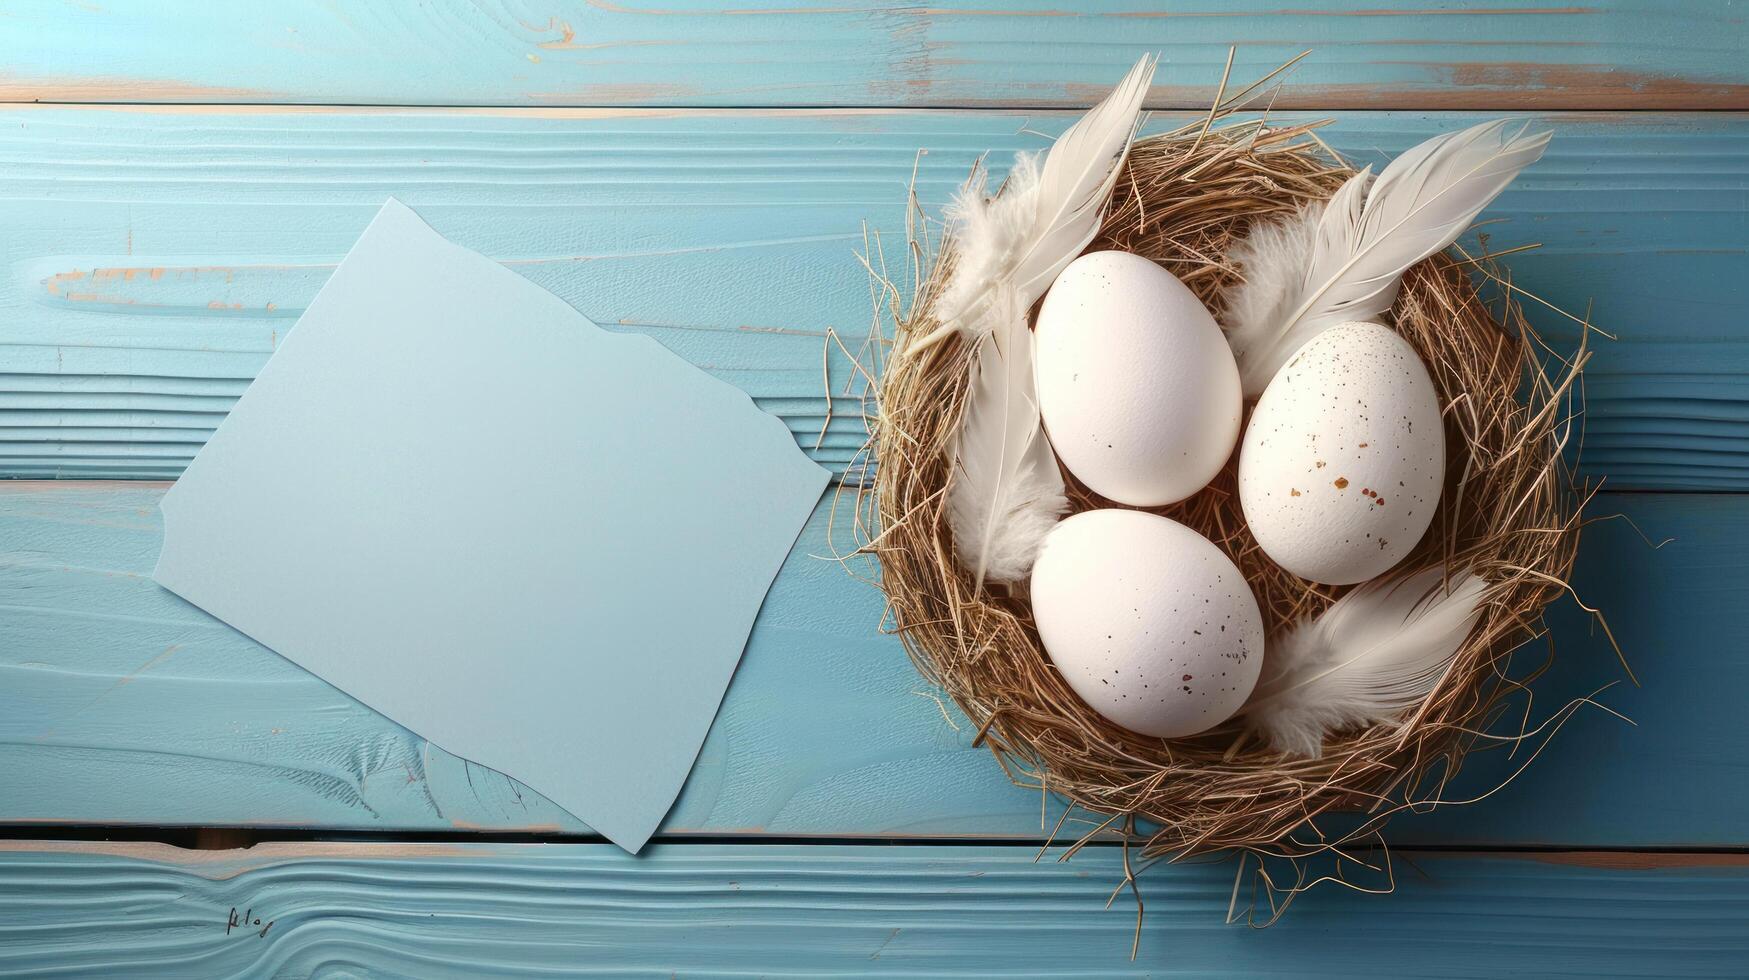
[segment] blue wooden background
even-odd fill
[[[708,6],[696,0],[241,4],[19,1],[0,8],[0,643],[0,870],[0,974],[469,976],[497,972],[990,975],[1749,974],[1749,668],[1740,623],[1749,566],[1749,9],[1732,2],[1123,2]],[[386,196],[401,197],[449,237],[508,262],[609,328],[648,333],[785,419],[810,454],[841,470],[863,435],[842,411],[828,424],[820,372],[846,373],[826,337],[869,330],[862,222],[897,238],[907,185],[938,207],[980,153],[1040,147],[1145,49],[1164,54],[1149,127],[1167,128],[1207,106],[1231,43],[1240,80],[1314,47],[1275,99],[1281,119],[1333,116],[1328,142],[1362,160],[1493,114],[1536,115],[1557,131],[1549,153],[1489,210],[1494,245],[1541,244],[1512,263],[1521,283],[1615,333],[1591,362],[1582,473],[1606,484],[1595,511],[1627,517],[1588,530],[1576,586],[1607,615],[1643,686],[1619,685],[1582,709],[1521,777],[1483,803],[1396,821],[1397,894],[1311,893],[1270,931],[1223,925],[1236,868],[1230,863],[1150,868],[1140,958],[1128,959],[1134,916],[1114,847],[1036,861],[1057,804],[1011,786],[878,627],[881,598],[831,564],[823,509],[778,578],[700,761],[652,853],[627,858],[526,787],[438,750],[154,586],[158,502]],[[1554,613],[1558,666],[1538,688],[1538,718],[1623,676],[1612,649],[1574,606]],[[1526,762],[1501,753],[1472,762],[1452,795],[1484,790]],[[129,837],[264,842],[238,852],[99,840],[123,826]],[[1574,340],[1571,324],[1549,314],[1536,319],[1557,344]],[[272,925],[227,928],[232,907]],[[162,828],[240,828],[233,836]]]

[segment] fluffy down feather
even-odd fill
[[[948,514],[959,559],[978,581],[1016,581],[1027,576],[1046,534],[1067,509],[1064,482],[1040,424],[1033,375],[1033,336],[1015,290],[1005,286],[997,291],[992,312],[1001,317],[998,326],[984,337],[971,364],[971,390],[955,449],[958,465],[948,496]]]
[[[1540,157],[1551,135],[1547,132],[1526,136],[1527,124],[1508,134],[1508,121],[1501,120],[1433,138],[1399,155],[1373,181],[1369,167],[1349,178],[1321,212],[1309,210],[1287,221],[1261,224],[1252,236],[1263,235],[1270,245],[1243,243],[1234,250],[1250,259],[1239,263],[1244,281],[1231,288],[1225,302],[1227,335],[1239,364],[1246,397],[1257,398],[1284,362],[1321,330],[1344,321],[1376,319],[1394,304],[1403,273],[1412,265],[1450,246],[1517,174]],[[1304,244],[1311,248],[1296,254],[1291,247]]]
[[[1260,364],[1264,358],[1243,355],[1266,342],[1268,325],[1286,323],[1303,288],[1309,260],[1318,239],[1318,228],[1326,206],[1324,202],[1311,202],[1291,217],[1258,223],[1229,251],[1229,261],[1240,270],[1245,279],[1226,292],[1222,321],[1242,371],[1242,386],[1247,397],[1256,398],[1270,379],[1264,378],[1260,386],[1245,372],[1246,366]]]
[[[1033,337],[1026,317],[1033,304],[1094,236],[1135,131],[1140,107],[1153,75],[1154,59],[1144,56],[1111,95],[1065,132],[1043,157],[1020,154],[1000,194],[987,198],[981,170],[961,191],[948,211],[955,228],[956,266],[935,306],[942,326],[900,351],[911,354],[957,331],[973,349],[968,400],[954,447],[956,470],[948,491],[948,514],[958,557],[978,582],[1020,580],[1028,574],[1046,533],[1067,508],[1062,478],[1041,427],[1033,377]]]
[[[936,312],[943,325],[917,343],[918,350],[956,330],[973,342],[996,325],[988,317],[999,281],[1014,286],[1023,311],[1030,309],[1061,271],[1094,238],[1137,127],[1141,105],[1151,83],[1156,59],[1147,55],[1138,61],[1113,92],[1062,134],[1044,154],[1019,153],[999,195],[987,196],[983,171],[979,170],[958,193],[946,213],[953,225],[956,267],[937,301]]]
[[[1269,642],[1259,682],[1243,711],[1251,728],[1261,734],[1278,750],[1314,758],[1320,757],[1325,734],[1346,728],[1398,721],[1431,693],[1479,617],[1487,586],[1483,579],[1467,571],[1454,576],[1447,592],[1441,567],[1434,567],[1403,578],[1366,583],[1345,595],[1315,619],[1297,624]]]

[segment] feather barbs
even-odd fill
[[[1033,377],[1033,335],[1014,289],[1005,287],[995,293],[999,325],[981,339],[969,362],[971,391],[954,449],[956,465],[948,491],[948,510],[959,560],[973,573],[976,586],[986,581],[1017,581],[1028,574],[1045,535],[1068,509],[1064,482],[1040,423]]]
[[[1154,58],[1144,56],[1107,98],[1070,127],[1044,155],[1020,154],[1000,193],[987,197],[981,167],[961,190],[951,208],[955,265],[935,304],[940,323],[931,333],[901,348],[909,357],[956,333],[971,347],[969,392],[953,448],[955,466],[948,490],[948,514],[956,555],[980,589],[986,581],[1016,581],[1027,576],[1046,534],[1067,509],[1064,482],[1041,425],[1033,373],[1033,339],[1027,316],[1033,305],[1062,270],[1093,240],[1136,130],[1139,112],[1153,75]]]
[[[1137,129],[1142,102],[1150,87],[1156,64],[1154,56],[1143,56],[1105,99],[1091,109],[1042,153],[1020,153],[999,194],[988,196],[981,168],[960,190],[950,207],[956,264],[936,303],[940,325],[909,347],[916,352],[956,332],[972,340],[993,327],[988,317],[997,283],[1006,281],[1016,289],[1023,309],[1030,309],[1064,267],[1084,250],[1095,235]]]
[[[1479,575],[1464,570],[1447,581],[1444,569],[1435,566],[1406,576],[1366,583],[1345,594],[1318,617],[1296,624],[1268,642],[1261,679],[1243,711],[1250,726],[1279,750],[1313,758],[1320,756],[1325,735],[1348,727],[1391,723],[1401,719],[1434,691],[1482,613],[1488,585]]]
[[[1528,123],[1508,135],[1509,120],[1498,120],[1430,139],[1397,156],[1375,179],[1368,167],[1353,175],[1322,208],[1305,208],[1288,220],[1260,224],[1232,253],[1243,279],[1227,291],[1223,323],[1241,370],[1246,397],[1255,399],[1292,354],[1322,330],[1339,322],[1375,319],[1388,311],[1397,298],[1402,276],[1412,265],[1452,245],[1519,172],[1541,157],[1551,133],[1527,135]]]

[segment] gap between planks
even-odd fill
[[[804,105],[701,105],[633,106],[594,104],[535,106],[488,104],[355,103],[143,102],[38,99],[34,100],[0,100],[0,111],[41,110],[75,110],[174,115],[222,115],[416,114],[564,120],[611,118],[669,118],[740,115],[783,117],[920,115],[925,114],[1070,114],[1084,112],[1091,103],[1029,103],[999,100],[945,104],[880,106],[848,104]],[[1544,117],[1585,117],[1598,120],[1664,116],[1749,114],[1748,90],[1742,97],[1715,105],[1542,105],[1514,100],[1473,104],[1386,104],[1281,100],[1266,106],[1270,112],[1305,114],[1455,112]],[[1208,111],[1188,103],[1144,106],[1144,113],[1173,117],[1199,117]],[[1264,103],[1244,112],[1263,112]]]
[[[261,854],[303,855],[359,848],[367,857],[371,850],[390,850],[398,855],[417,848],[452,854],[456,845],[527,844],[592,846],[609,844],[600,835],[528,832],[333,832],[266,830],[236,827],[164,827],[27,824],[0,828],[0,853],[50,850],[128,854],[154,852],[179,856],[202,851],[249,851]],[[1749,845],[1739,847],[1500,845],[1452,845],[1420,844],[1393,850],[1403,856],[1506,858],[1622,870],[1692,867],[1749,867]],[[1011,837],[764,834],[664,834],[651,838],[651,845],[667,846],[964,847],[1021,848],[1039,851],[1042,859],[1052,859],[1076,842],[1067,838]],[[1122,847],[1116,838],[1092,841],[1083,846],[1102,848]]]

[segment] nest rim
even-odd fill
[[[1398,723],[1331,734],[1317,760],[1284,756],[1248,735],[1238,717],[1189,739],[1155,739],[1122,729],[1085,705],[1056,673],[1033,630],[1022,584],[1010,593],[977,588],[954,554],[944,501],[952,472],[951,444],[966,394],[972,352],[956,338],[913,351],[906,344],[936,328],[931,303],[954,265],[952,238],[929,242],[927,220],[910,230],[914,288],[907,304],[889,282],[880,292],[896,325],[895,344],[875,371],[876,406],[867,416],[875,475],[857,490],[858,553],[875,556],[893,630],[922,675],[953,699],[1013,782],[1063,796],[1070,805],[1104,818],[1082,841],[1115,827],[1147,857],[1180,857],[1231,850],[1296,859],[1342,849],[1379,831],[1394,813],[1435,803],[1471,748],[1529,737],[1483,734],[1511,694],[1548,666],[1509,676],[1506,660],[1542,630],[1542,611],[1568,589],[1587,491],[1575,485],[1563,460],[1590,329],[1584,323],[1576,353],[1558,355],[1529,327],[1519,291],[1489,257],[1450,249],[1411,268],[1388,322],[1420,353],[1434,379],[1446,423],[1446,483],[1435,518],[1418,547],[1388,577],[1436,566],[1474,569],[1490,583],[1487,604],[1444,679],[1420,708]],[[1226,248],[1251,224],[1326,198],[1354,171],[1305,126],[1274,128],[1259,120],[1212,127],[1206,122],[1135,141],[1091,250],[1117,248],[1149,257],[1185,282],[1219,318],[1219,292],[1239,274],[1225,260]],[[1301,581],[1267,560],[1246,531],[1234,491],[1237,448],[1214,483],[1182,503],[1142,510],[1170,517],[1204,534],[1235,561],[1256,594],[1268,634],[1321,610],[1346,590]],[[1301,836],[1294,832],[1337,810],[1367,813],[1352,829]],[[1073,513],[1096,507],[1124,507],[1094,494],[1064,470]],[[1490,310],[1474,282],[1477,273],[1501,295]]]

